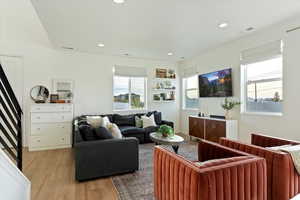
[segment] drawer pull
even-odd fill
[[[37,119],[40,119],[40,117],[37,117]]]
[[[62,126],[63,129],[66,127]]]
[[[41,130],[41,128],[37,128],[37,130]]]
[[[40,140],[37,140],[37,142],[40,142]]]

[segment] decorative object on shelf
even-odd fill
[[[64,100],[64,102],[68,103],[72,103],[73,95],[73,80],[59,79],[54,79],[53,82],[53,92],[54,94],[58,94],[59,98],[59,100]]]
[[[230,114],[231,115],[230,111],[236,106],[241,104],[241,102],[232,100],[228,100],[228,99],[226,96],[224,103],[222,104],[221,105],[223,109],[224,109],[226,113],[225,112],[225,117],[226,119],[230,119],[231,118]]]
[[[164,137],[170,137],[174,135],[174,133],[173,128],[167,125],[161,125],[158,130],[158,134],[159,133]]]
[[[167,78],[174,79],[176,79],[176,74],[174,69],[168,69]]]
[[[57,100],[59,100],[59,95],[57,94],[51,94],[50,97],[50,103],[57,103]]]
[[[156,71],[156,78],[167,78],[167,69],[163,69],[157,68]]]
[[[41,85],[36,85],[38,86],[34,86],[31,90],[30,95],[34,102],[37,103],[45,103],[47,100],[49,96],[49,91],[46,87]]]

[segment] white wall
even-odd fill
[[[32,87],[39,84],[44,85],[51,90],[52,79],[72,79],[75,81],[74,88],[75,115],[85,114],[112,113],[112,90],[113,66],[117,65],[124,66],[147,67],[149,83],[154,75],[154,68],[158,66],[168,66],[177,69],[176,64],[164,61],[148,60],[109,56],[83,53],[72,51],[65,51],[54,49],[48,40],[47,35],[38,18],[31,4],[30,0],[1,0],[1,5],[5,5],[5,9],[1,10],[0,17],[0,55],[17,55],[22,57],[24,62],[24,104],[26,127],[26,133],[29,133],[29,119],[30,115],[29,110],[32,103],[29,94]],[[150,95],[148,95],[148,110],[160,110],[163,114],[163,118],[174,121],[176,125],[176,130],[178,130],[179,114],[178,116],[179,102],[174,103],[162,104],[152,103],[150,99]],[[149,84],[147,89],[150,90],[151,85]]]
[[[281,39],[285,42],[284,50],[283,79],[284,94],[283,111],[283,117],[273,116],[249,115],[244,114],[240,114],[239,109],[235,109],[234,117],[239,120],[239,138],[244,141],[249,141],[250,137],[250,133],[255,132],[292,139],[300,140],[299,129],[298,123],[300,123],[299,115],[300,107],[299,79],[300,69],[299,67],[300,63],[299,57],[300,47],[300,31],[296,31],[287,35],[286,30],[300,25],[300,16],[290,20],[244,37],[238,40],[224,44],[214,49],[210,49],[191,59],[189,59],[181,63],[181,71],[186,67],[197,67],[200,74],[231,67],[233,70],[233,77],[234,97],[240,99],[240,55],[241,51],[258,46],[265,43]],[[223,98],[200,98],[200,106],[199,110],[207,112],[211,114],[217,114],[224,115],[224,112],[219,104],[225,99]],[[184,133],[188,133],[188,115],[192,113],[196,114],[198,112],[194,111],[194,112],[182,110],[181,113],[181,129]]]

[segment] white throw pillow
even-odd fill
[[[145,116],[141,116],[141,118],[143,122],[143,128],[149,127],[152,126],[157,126],[155,122],[155,121],[153,113],[150,117]]]
[[[94,128],[100,128],[98,127],[102,126],[102,117],[98,116],[87,116],[86,119],[88,124],[89,124]]]
[[[103,117],[102,120],[101,126],[107,128],[107,127],[110,122],[109,118],[106,116],[107,117]]]
[[[107,124],[107,128],[111,133],[114,138],[121,139],[123,137],[120,130],[116,124],[108,122],[110,123]]]

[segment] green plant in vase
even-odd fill
[[[232,100],[228,100],[228,99],[226,96],[224,103],[221,104],[222,108],[224,109],[226,113],[225,114],[226,119],[230,119],[230,111],[236,106],[241,104],[241,102]]]
[[[167,125],[161,125],[158,130],[158,133],[162,133],[160,134],[164,137],[170,137],[174,135],[174,133],[173,128]]]

